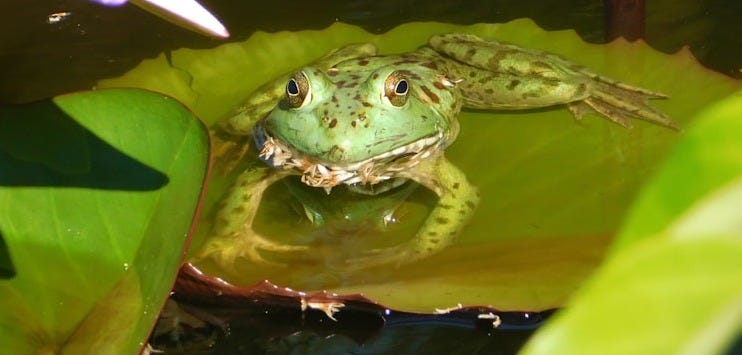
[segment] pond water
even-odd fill
[[[223,42],[202,37],[171,25],[131,6],[109,9],[84,1],[35,2],[31,4],[6,2],[0,5],[5,14],[15,14],[4,21],[0,37],[0,102],[25,102],[69,91],[86,89],[99,79],[117,75],[131,68],[143,58],[152,57],[161,52],[182,47],[203,48],[217,46]],[[309,2],[297,1],[255,4],[211,0],[203,2],[228,26],[236,41],[245,39],[256,30],[272,31],[323,28],[336,21],[360,25],[372,32],[383,32],[401,23],[422,20],[461,23],[504,22],[521,17],[530,17],[546,29],[574,29],[587,41],[597,43],[606,42],[606,13],[602,3],[591,0],[561,1],[462,1],[454,3],[446,1],[342,1],[324,2],[320,12]],[[254,317],[250,324],[235,324],[236,334],[249,334],[243,342],[236,343],[234,339],[243,337],[227,337],[219,354],[251,346],[268,353],[301,348],[309,349],[378,352],[425,350],[429,353],[512,353],[526,340],[530,330],[514,333],[506,340],[498,333],[457,327],[454,321],[437,324],[414,323],[400,332],[375,337],[375,344],[404,342],[412,345],[403,349],[391,347],[358,348],[368,338],[339,335],[329,341],[326,333],[270,318]],[[724,74],[739,77],[742,58],[738,21],[734,15],[742,12],[739,1],[666,1],[648,3],[645,29],[647,40],[655,48],[671,52],[688,43],[703,63]],[[275,189],[268,192],[274,202],[265,206],[262,224],[268,224],[268,216],[280,214],[287,197]],[[403,207],[415,218],[425,214],[425,201],[431,197],[417,191],[412,203]],[[336,285],[322,278],[314,285],[304,285],[310,289]],[[62,21],[50,23],[49,14],[68,13]],[[465,132],[474,141],[482,132]],[[454,154],[468,156],[467,149]],[[278,328],[275,332],[264,331]]]

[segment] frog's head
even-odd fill
[[[430,63],[399,59],[395,61],[382,56],[349,61],[325,71],[312,67],[307,67],[293,75],[287,82],[285,98],[259,125],[255,135],[259,146],[263,149],[262,156],[276,166],[287,166],[300,170],[306,183],[313,186],[331,187],[341,183],[373,183],[393,177],[395,172],[401,171],[440,150],[455,137],[458,128],[456,118],[462,104],[453,84]]]

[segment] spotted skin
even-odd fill
[[[306,250],[303,246],[280,245],[255,232],[251,226],[264,189],[280,178],[289,175],[299,175],[304,184],[331,192],[334,186],[345,184],[354,192],[371,195],[395,188],[404,180],[412,180],[437,193],[438,202],[412,240],[387,249],[360,251],[361,256],[348,261],[348,268],[364,268],[377,265],[407,263],[433,255],[449,245],[474,213],[479,200],[477,189],[470,184],[463,173],[445,158],[442,151],[456,139],[459,129],[457,117],[462,108],[483,109],[521,109],[565,105],[579,120],[584,113],[596,113],[625,127],[631,127],[630,118],[642,119],[673,129],[678,127],[672,119],[648,104],[648,99],[665,96],[601,76],[556,55],[464,34],[434,35],[426,46],[413,52],[381,57],[370,43],[343,47],[292,74],[281,77],[267,84],[250,96],[218,130],[229,135],[252,137],[259,151],[258,156],[269,166],[245,170],[222,205],[211,237],[200,254],[201,258],[212,258],[223,267],[230,268],[240,256],[257,263],[271,263],[259,251],[292,252]]]

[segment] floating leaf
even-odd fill
[[[267,234],[286,243],[314,243],[322,246],[308,259],[289,260],[286,268],[261,267],[242,262],[239,274],[228,274],[206,263],[198,266],[239,285],[252,285],[266,278],[277,284],[307,291],[325,289],[341,292],[361,292],[372,299],[395,309],[424,312],[456,305],[488,305],[502,309],[536,310],[559,306],[601,259],[601,252],[620,225],[626,211],[642,183],[651,175],[671,144],[683,134],[638,121],[633,130],[626,130],[593,115],[576,124],[564,107],[556,108],[521,112],[466,112],[461,114],[462,131],[457,141],[445,152],[448,158],[463,170],[482,193],[482,201],[475,216],[455,245],[433,258],[411,265],[351,274],[325,265],[346,256],[360,253],[381,243],[394,244],[409,238],[430,207],[430,196],[418,191],[398,209],[401,222],[380,233],[357,232],[332,234],[332,228],[314,229],[306,222],[299,222],[302,213],[287,214],[295,200],[283,184],[277,184],[265,194],[256,223]],[[408,23],[381,35],[369,34],[356,27],[338,23],[323,31],[257,33],[244,42],[226,44],[210,50],[181,49],[144,63],[122,77],[101,81],[100,86],[139,86],[160,90],[180,99],[211,124],[219,120],[261,84],[308,63],[343,43],[374,42],[383,54],[410,51],[424,44],[432,34],[459,31],[555,52],[613,78],[668,94],[671,99],[652,102],[687,127],[693,114],[703,106],[736,90],[740,83],[700,67],[687,49],[671,56],[654,51],[642,42],[628,43],[622,40],[606,45],[585,44],[573,31],[543,32],[529,20],[518,20],[509,23],[466,26],[431,23]],[[207,197],[207,207],[218,202],[230,180],[216,176]],[[205,213],[200,235],[207,235],[211,221]]]
[[[742,139],[742,94],[739,93],[703,111],[676,146],[661,169],[643,191],[635,206],[610,258],[585,288],[570,302],[571,306],[534,338],[525,354],[628,353],[663,353],[708,354],[721,353],[739,334],[742,324],[742,212]]]
[[[178,102],[161,94],[129,89],[75,93],[32,104],[0,108],[0,251],[0,342],[4,352],[13,354],[68,353],[122,354],[138,352],[142,347],[162,304],[167,296],[180,263],[187,234],[193,219],[205,174],[208,154],[208,136],[199,121]]]

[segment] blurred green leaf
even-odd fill
[[[676,146],[658,173],[646,187],[634,207],[610,258],[589,283],[571,302],[569,307],[535,337],[525,350],[524,354],[662,354],[674,353],[693,354],[719,354],[739,335],[742,328],[742,222],[742,123],[742,94],[738,93],[703,111]]]
[[[360,292],[390,307],[413,311],[426,312],[457,305],[489,305],[505,310],[537,310],[559,306],[601,260],[604,247],[618,229],[640,186],[650,177],[669,148],[682,134],[643,122],[635,122],[635,129],[627,130],[591,115],[577,124],[564,107],[529,111],[465,112],[460,115],[462,130],[457,141],[445,152],[448,158],[463,170],[482,193],[482,201],[472,221],[454,245],[432,259],[401,267],[351,274],[328,266],[328,261],[363,252],[381,243],[395,243],[408,239],[427,212],[429,201],[419,195],[401,206],[401,222],[380,235],[349,233],[333,235],[297,222],[302,215],[290,213],[291,195],[279,184],[265,194],[257,222],[267,234],[284,242],[305,243],[309,237],[318,246],[313,260],[292,260],[286,269],[241,263],[239,274],[230,274],[206,264],[199,266],[238,285],[250,285],[267,278],[278,284],[308,291],[322,289],[340,292]],[[322,31],[256,33],[244,42],[227,44],[208,50],[181,49],[148,61],[121,77],[100,82],[99,87],[122,86],[144,87],[165,92],[183,101],[210,124],[217,122],[261,84],[302,66],[345,43],[372,42],[385,54],[414,50],[425,43],[433,33],[466,32],[558,53],[607,76],[670,95],[670,99],[652,102],[687,127],[696,111],[738,89],[740,83],[700,67],[687,49],[671,56],[654,51],[643,42],[630,43],[620,40],[604,46],[584,43],[573,31],[545,32],[526,18],[503,24],[482,24],[467,26],[433,23],[409,23],[378,36],[339,22]],[[205,208],[213,206],[222,196],[230,179],[214,175]],[[200,238],[206,237],[211,222],[207,217],[200,224]]]
[[[0,267],[13,271],[0,276],[0,341],[3,353],[22,354],[59,353],[134,354],[142,347],[171,286],[180,263],[187,234],[193,219],[205,174],[208,154],[208,136],[199,121],[177,101],[163,95],[145,91],[116,89],[77,93],[23,106],[0,107],[0,219]]]

